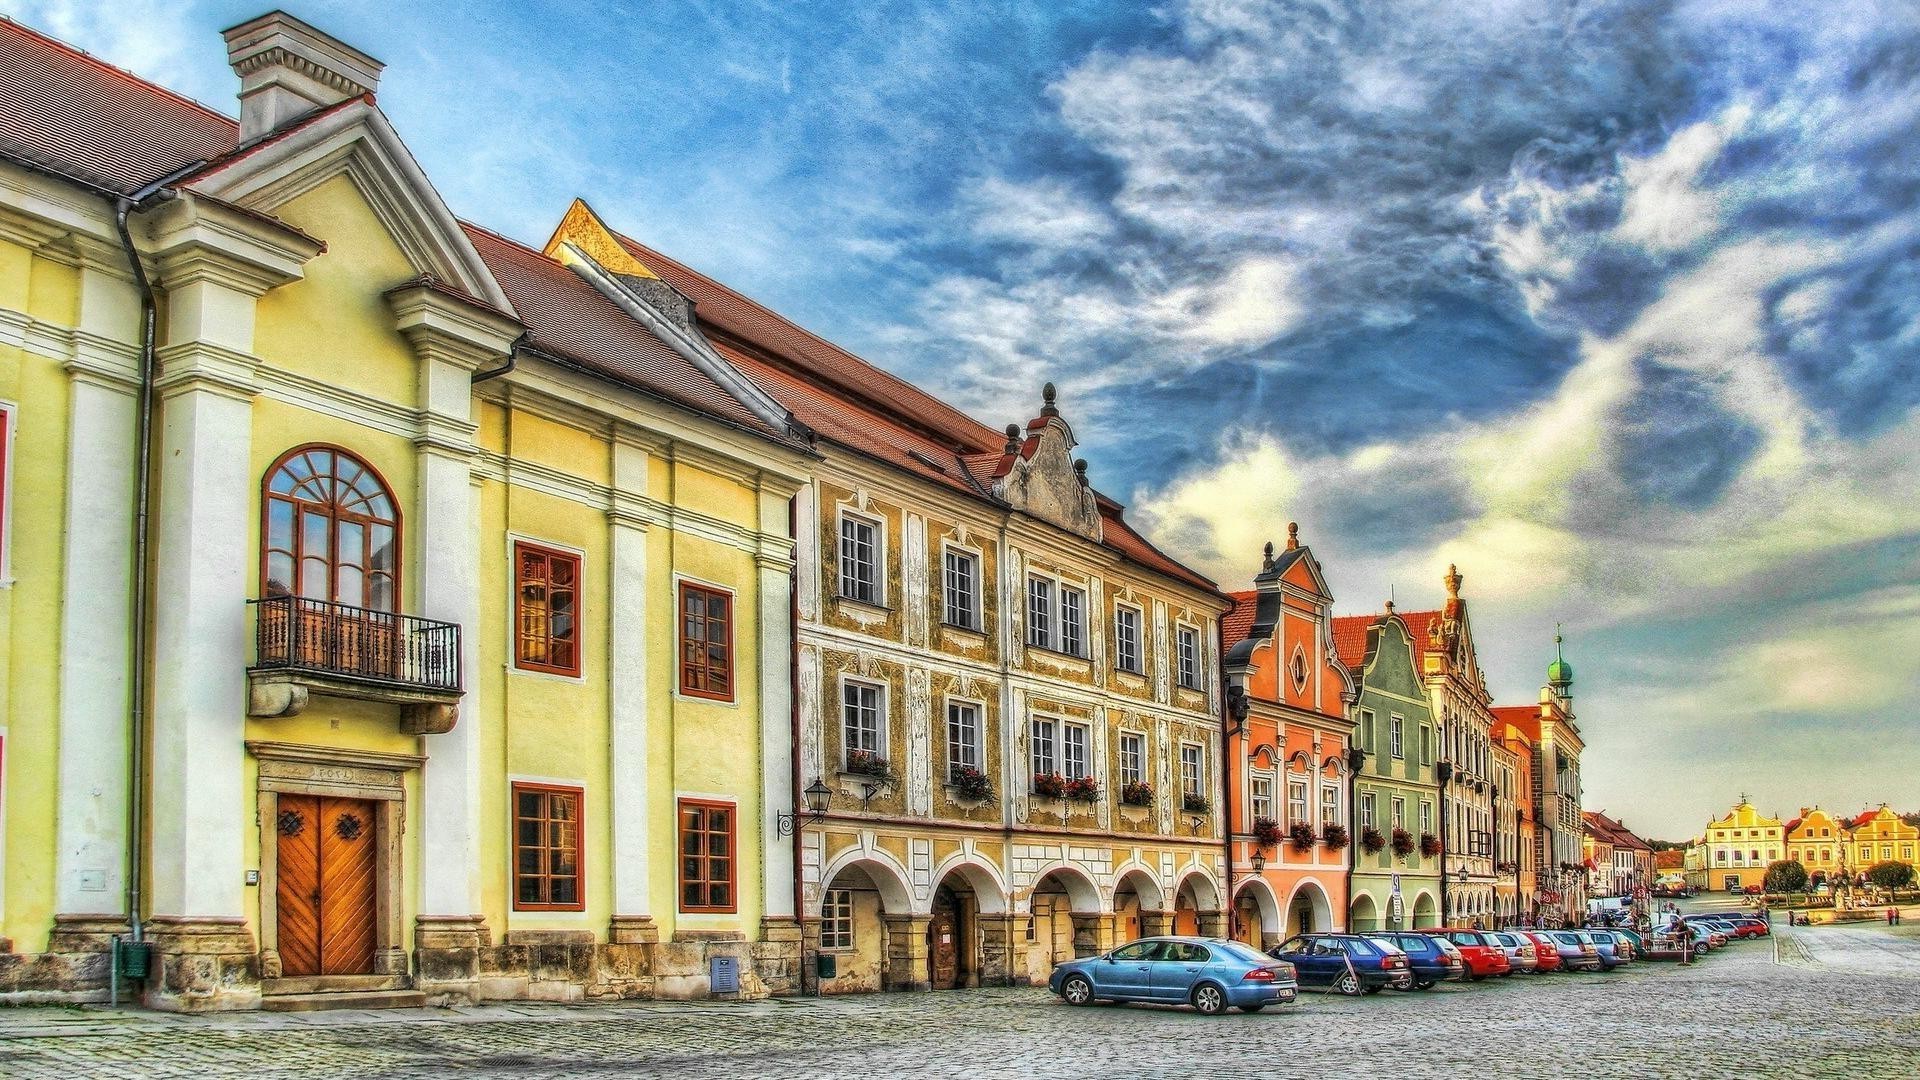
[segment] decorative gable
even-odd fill
[[[1041,415],[1028,423],[1024,439],[1017,425],[1009,425],[1003,457],[994,472],[993,494],[1012,507],[1099,543],[1104,538],[1097,497],[1087,480],[1085,459],[1075,460],[1070,454],[1076,444],[1070,426],[1062,419],[1056,406],[1056,390],[1052,382],[1044,386]]]

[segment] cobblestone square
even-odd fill
[[[27,1008],[0,1014],[0,1075],[21,1080],[105,1077],[405,1077],[441,1073],[493,1077],[669,1076],[677,1077],[1210,1075],[1214,1076],[1819,1077],[1912,1080],[1920,1064],[1920,934],[1863,927],[1780,929],[1777,938],[1734,946],[1690,968],[1643,962],[1607,975],[1552,975],[1356,999],[1307,994],[1295,1008],[1209,1019],[1185,1011],[1139,1007],[1069,1008],[1037,988],[726,1003],[573,1006],[516,1004],[444,1010],[187,1017],[100,1009]]]

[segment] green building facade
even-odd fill
[[[1440,856],[1423,854],[1422,837],[1438,838],[1440,808],[1436,762],[1440,754],[1440,734],[1419,669],[1420,641],[1389,603],[1386,615],[1346,617],[1336,620],[1335,635],[1341,656],[1361,686],[1356,709],[1356,741],[1368,756],[1355,781],[1353,863],[1350,891],[1350,927],[1355,931],[1427,928],[1441,924]]]

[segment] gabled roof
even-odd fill
[[[1333,640],[1338,657],[1347,667],[1357,673],[1365,666],[1368,630],[1384,617],[1372,615],[1336,616],[1332,623]]]
[[[231,153],[239,139],[236,121],[10,20],[0,19],[0,151],[29,159],[46,168],[126,195],[181,168]]]

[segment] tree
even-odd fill
[[[1891,890],[1906,888],[1913,884],[1915,877],[1914,867],[1908,863],[1893,861],[1881,861],[1873,864],[1866,872],[1867,879],[1872,884],[1882,889]]]
[[[1770,893],[1805,892],[1809,878],[1808,872],[1800,862],[1793,860],[1781,860],[1773,862],[1768,866],[1764,878],[1764,889]]]

